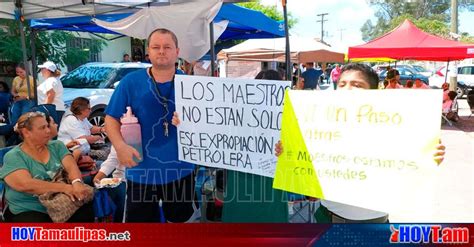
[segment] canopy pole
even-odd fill
[[[27,62],[26,43],[25,38],[24,27],[22,21],[24,19],[22,13],[21,9],[22,7],[21,0],[16,0],[15,5],[17,9],[18,19],[21,37],[22,55],[26,74],[27,88],[28,97],[31,99],[33,97],[32,93],[30,89],[30,86],[32,82],[30,82],[30,74],[29,67]]]
[[[37,31],[38,30],[32,29],[30,33],[30,39],[31,53],[32,69],[33,81],[33,85],[35,89],[34,94],[34,100],[37,105],[37,93],[36,95],[37,82],[38,80],[36,71],[37,71],[36,51],[35,41],[37,32]]]
[[[290,49],[289,34],[288,29],[288,25],[287,6],[286,0],[282,0],[282,3],[284,15],[285,38],[286,44],[285,49],[285,53],[286,73],[286,79],[290,81],[292,80],[291,75],[291,68]]]
[[[213,77],[217,75],[215,75],[216,67],[215,61],[216,57],[215,53],[214,36],[214,28],[213,21],[211,21],[209,25],[210,35],[210,48],[211,66],[211,76]]]
[[[447,83],[447,79],[449,68],[449,63],[450,61],[449,60],[447,61],[446,70],[444,83]]]

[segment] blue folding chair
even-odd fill
[[[6,202],[4,198],[5,186],[3,182],[1,180],[0,182],[0,217],[3,221],[3,213],[6,208]],[[13,146],[8,147],[0,148],[0,170],[3,166],[4,161],[3,161],[5,154],[9,151],[15,147]]]

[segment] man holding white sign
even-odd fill
[[[383,103],[373,95],[364,93],[361,97],[373,98],[370,100],[353,98],[349,105],[339,102],[323,105],[326,101],[322,98],[320,103],[307,104],[303,96],[311,96],[306,92],[302,92],[298,97],[285,99],[285,115],[287,108],[291,111],[287,121],[284,115],[283,124],[284,128],[295,129],[290,135],[283,130],[282,138],[288,147],[282,155],[282,144],[276,145],[276,153],[281,156],[278,162],[275,178],[274,187],[321,198],[327,198],[348,203],[352,202],[369,206],[384,207],[373,193],[371,198],[366,196],[367,191],[376,191],[382,195],[394,194],[393,190],[370,189],[370,185],[384,188],[389,182],[384,184],[383,180],[392,180],[387,174],[407,176],[409,182],[421,174],[411,171],[428,168],[422,167],[414,161],[404,160],[405,157],[394,157],[390,148],[383,145],[388,140],[396,140],[396,134],[407,129],[406,126],[415,126],[415,124],[403,123],[404,127],[400,127],[405,120],[402,114],[397,112],[400,106],[393,105],[387,106],[380,112],[376,112],[377,104]],[[324,200],[316,216],[318,222],[331,222],[338,223],[349,222],[372,223],[384,223],[389,219],[386,213]],[[378,75],[366,65],[358,64],[348,64],[342,69],[338,84],[339,89],[353,90],[358,89],[376,89],[378,84]],[[444,156],[444,146],[438,145],[434,160],[440,163]],[[418,142],[424,145],[431,136],[428,130],[427,136],[410,142]],[[417,150],[405,150],[413,157],[417,157]],[[347,92],[337,90],[340,96],[351,97]],[[385,131],[391,124],[394,133],[389,133]],[[409,189],[412,184],[408,184],[406,188],[397,183],[398,188]],[[300,105],[306,105],[308,109],[299,109]],[[391,136],[383,141],[380,136]],[[359,198],[367,198],[366,203]],[[390,93],[397,93],[385,91],[386,96]],[[291,127],[297,122],[298,127]],[[363,135],[369,132],[371,136]],[[298,105],[293,109],[292,104]],[[388,160],[393,158],[400,161]],[[386,110],[393,109],[392,113]],[[404,91],[399,91],[401,96]],[[322,97],[326,95],[317,95]]]

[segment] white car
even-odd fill
[[[458,81],[463,81],[467,88],[473,89],[474,87],[474,64],[469,64],[471,65],[459,65],[458,68]]]
[[[446,66],[441,66],[429,79],[429,85],[434,88],[441,88],[442,84],[447,80],[449,83],[449,76],[457,76],[458,85],[456,91],[460,99],[464,95],[466,95],[469,91],[474,89],[474,65],[457,65],[457,73],[452,75],[448,74],[448,76],[446,79],[446,73],[450,74],[453,67],[450,66],[448,73],[446,70]]]
[[[131,72],[141,69],[151,67],[151,64],[145,63],[88,63],[75,69],[64,75],[61,79],[64,89],[63,98],[68,112],[73,100],[77,97],[84,97],[90,99],[91,113],[89,120],[92,124],[101,126],[104,122],[105,110],[113,93],[114,89],[125,75]]]

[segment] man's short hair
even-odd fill
[[[167,29],[163,28],[160,28],[156,29],[149,34],[147,41],[149,47],[150,42],[150,38],[151,38],[153,34],[157,32],[161,34],[167,34],[171,35],[172,38],[175,44],[176,48],[178,48],[178,40],[176,34],[171,31]]]
[[[378,88],[379,78],[376,72],[370,67],[368,65],[356,63],[350,63],[348,64],[343,66],[343,67],[340,74],[342,75],[344,72],[353,70],[361,72],[370,86],[370,89],[376,89]]]

